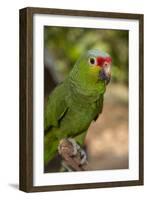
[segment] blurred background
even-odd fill
[[[88,155],[88,159],[91,170],[118,169],[125,169],[129,167],[128,164],[128,31],[124,30],[107,30],[84,28],[55,27],[50,27],[44,26],[44,67],[45,65],[44,74],[44,99],[46,104],[46,98],[56,85],[63,81],[70,71],[81,54],[90,49],[99,49],[106,52],[112,56],[112,79],[106,90],[104,101],[103,111],[96,122],[92,122],[88,130],[85,142]],[[45,170],[45,172],[58,171],[59,163],[58,157],[54,162],[50,163]]]

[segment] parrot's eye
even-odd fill
[[[89,59],[89,64],[91,65],[95,65],[96,63],[96,59],[92,57],[90,58]]]

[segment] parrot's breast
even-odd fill
[[[67,112],[65,117],[62,120],[60,126],[63,131],[61,132],[64,132],[66,137],[70,137],[70,136],[74,137],[74,136],[79,134],[84,131],[87,130],[90,124],[95,118],[98,114],[98,110],[97,105],[96,103],[92,103],[91,105],[89,104],[82,106],[80,104],[78,105],[74,105],[70,106]]]

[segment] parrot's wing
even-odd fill
[[[103,96],[101,96],[101,97],[97,103],[98,103],[99,110],[99,114],[101,114],[103,109]]]
[[[97,102],[95,103],[97,103],[98,111],[97,115],[94,120],[96,121],[100,113],[101,115],[103,108],[103,96],[100,97],[102,98],[99,98]]]
[[[65,100],[66,92],[66,91],[63,84],[60,84],[60,85],[56,87],[49,97],[47,103],[45,107],[45,114],[44,125],[44,129],[46,130],[52,126],[58,127],[59,121],[63,116],[66,112],[68,108]]]

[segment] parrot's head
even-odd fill
[[[112,60],[109,54],[106,53],[96,49],[94,49],[88,51],[79,58],[74,67],[71,74],[74,81],[77,82],[77,85],[85,90],[87,89],[89,91],[96,91],[99,93],[104,93],[106,88],[106,85],[110,82],[111,76],[111,66]]]

